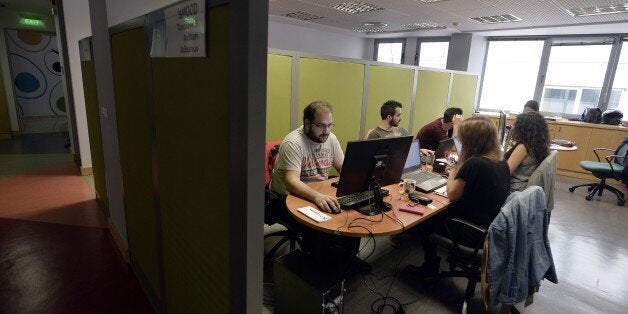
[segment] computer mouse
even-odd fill
[[[335,208],[334,210],[334,208],[330,208],[332,214],[337,214],[341,212],[341,208],[339,207]]]

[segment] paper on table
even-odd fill
[[[439,195],[447,197],[445,196],[447,196],[446,187],[447,186],[443,186],[433,191],[434,193]]]

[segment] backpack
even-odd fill
[[[586,107],[581,117],[581,121],[591,123],[601,123],[602,117],[601,119],[602,114],[601,110],[598,108],[594,108]]]
[[[616,109],[611,109],[604,111],[604,112],[601,117],[602,123],[612,125],[619,125],[621,122],[623,117],[623,113],[620,111]]]

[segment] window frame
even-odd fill
[[[419,65],[420,55],[421,44],[423,43],[436,42],[447,42],[451,45],[451,37],[447,36],[448,37],[421,37],[417,38],[416,48],[415,52],[414,61],[413,65],[417,66]],[[449,54],[449,49],[447,58],[448,60]]]
[[[541,103],[549,63],[549,59],[552,47],[557,46],[577,46],[607,44],[612,46],[608,61],[604,78],[602,83],[601,92],[598,102],[598,108],[603,111],[607,109],[611,94],[618,63],[621,52],[622,44],[628,42],[628,34],[622,33],[617,34],[574,35],[530,36],[506,37],[489,37],[487,40],[485,57],[482,72],[482,81],[479,88],[480,92],[478,99],[477,109],[484,111],[497,111],[497,109],[484,108],[480,107],[481,99],[481,92],[483,87],[488,55],[489,43],[492,41],[513,41],[536,40],[544,40],[544,44],[541,57],[533,99]],[[559,112],[552,112],[542,111],[541,113],[547,115],[558,115],[564,118],[578,118],[581,114],[575,114]]]
[[[374,61],[379,62],[378,60],[378,56],[379,44],[386,43],[401,43],[402,45],[400,63],[398,64],[405,64],[405,57],[406,43],[407,39],[405,38],[385,38],[383,39],[375,39],[374,44],[373,62]],[[396,63],[391,63],[394,64]]]

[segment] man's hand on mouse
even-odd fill
[[[340,205],[338,202],[337,198],[334,196],[322,194],[319,193],[319,194],[313,201],[314,204],[320,209],[326,212],[336,212],[340,209]]]

